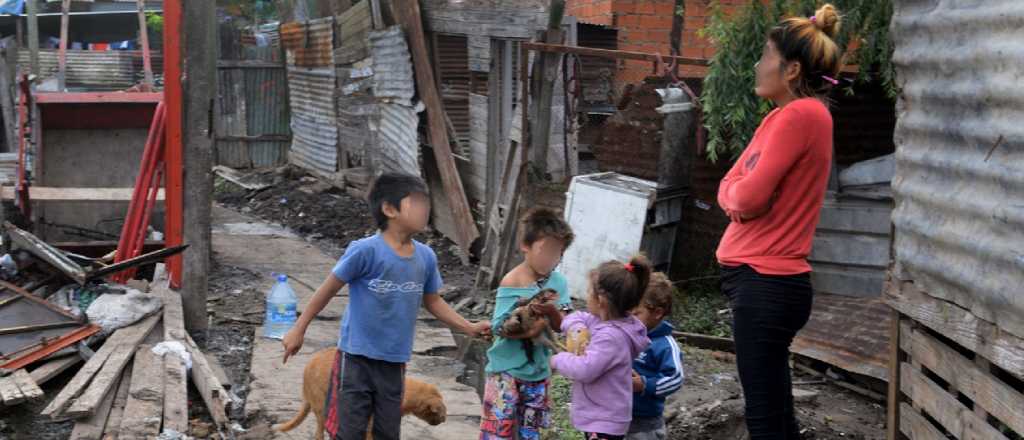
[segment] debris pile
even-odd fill
[[[227,415],[235,401],[221,369],[212,358],[207,358],[185,330],[181,296],[170,288],[161,260],[185,250],[181,247],[163,249],[112,265],[113,254],[95,259],[58,249],[11,224],[5,222],[3,243],[6,254],[0,256],[0,385],[0,401],[5,407],[48,398],[39,386],[70,369],[82,364],[67,384],[50,401],[40,414],[54,421],[74,420],[71,439],[129,438],[186,437],[179,433],[189,433],[188,388],[189,377],[203,400],[222,438],[234,437]],[[107,282],[112,275],[131,269],[153,270],[153,282],[132,279],[125,284]]]

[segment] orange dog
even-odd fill
[[[303,386],[303,402],[298,414],[291,420],[274,428],[280,432],[287,432],[299,426],[312,410],[317,418],[316,440],[324,440],[325,419],[324,410],[328,387],[330,383],[330,375],[337,349],[332,348],[316,352],[305,368]],[[436,386],[418,380],[406,377],[404,385],[405,389],[401,406],[402,415],[412,414],[433,426],[445,422],[447,411],[443,398]],[[367,440],[372,439],[372,432],[367,432]]]

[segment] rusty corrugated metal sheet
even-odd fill
[[[247,125],[246,114],[247,108],[245,94],[244,69],[218,69],[218,87],[214,110],[215,133],[219,136],[247,136]],[[216,139],[216,158],[217,164],[235,168],[247,168],[251,165],[249,157],[247,143],[243,141]]]
[[[338,136],[336,101],[336,74],[333,57],[334,22],[332,17],[297,23],[287,23],[281,26],[281,39],[287,51],[287,76],[290,103],[292,140],[288,161],[304,168],[325,175],[331,175],[337,170]]]
[[[416,93],[411,56],[404,35],[400,27],[395,26],[385,30],[371,32],[368,37],[371,47],[373,59],[373,95],[380,100],[390,102],[407,105],[412,105],[412,99]]]
[[[398,171],[420,176],[418,130],[419,119],[418,114],[419,106],[414,107],[411,100],[415,93],[411,56],[401,27],[395,26],[382,31],[370,31],[369,42],[373,60],[373,87],[379,110],[379,119],[376,137],[379,141],[373,155],[374,169],[378,171]]]
[[[246,118],[248,135],[252,136],[271,135],[290,135],[286,71],[282,68],[265,68],[261,69],[244,69],[247,110]],[[254,167],[266,167],[282,165],[287,162],[287,154],[290,142],[286,141],[255,141],[249,143],[249,157]]]
[[[470,138],[470,119],[469,104],[470,78],[468,44],[467,36],[440,34],[435,36],[437,68],[441,95],[443,100],[445,112],[454,127],[458,143],[463,149],[458,153],[463,156],[469,156],[468,145]]]
[[[141,51],[105,51],[67,50],[67,84],[69,88],[77,88],[93,91],[109,91],[126,89],[141,81],[144,74],[142,55]],[[44,78],[56,77],[58,69],[58,50],[39,50],[40,76]],[[154,72],[162,72],[162,54],[154,49],[151,61]],[[30,55],[28,50],[23,49],[18,51],[18,63],[22,66],[28,66],[30,62]]]
[[[333,53],[334,29],[334,21],[333,16],[306,22],[294,22],[286,23],[281,26],[281,38],[288,55],[288,64],[300,67],[322,67],[333,66],[334,62]]]
[[[873,377],[883,380],[888,380],[888,354],[891,311],[881,298],[868,299],[815,293],[813,311],[809,322],[798,334],[791,346],[792,351],[808,357],[820,360],[848,371]]]
[[[416,128],[419,121],[418,112],[422,107],[415,108],[397,104],[381,103],[380,107],[379,138],[379,147],[375,155],[377,164],[374,169],[382,171],[397,171],[420,176],[418,132]]]
[[[292,143],[289,154],[290,162],[306,169],[325,175],[330,175],[336,172],[338,139],[337,133],[335,101],[335,71],[334,67],[316,69],[288,66],[288,80],[291,116]]]
[[[991,0],[981,4],[971,1],[900,1],[894,2],[893,33],[897,73],[903,87],[896,128],[896,176],[892,184],[897,203],[893,218],[895,226],[896,277],[914,281],[917,288],[939,299],[951,301],[1018,337],[1024,337],[1024,225],[1024,110],[1024,94],[1021,87],[1024,70],[1024,3],[1017,0]]]

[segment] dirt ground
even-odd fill
[[[666,417],[670,419],[669,430],[671,439],[688,440],[740,440],[745,438],[742,394],[732,354],[684,347],[684,367],[687,374],[683,388],[675,394],[666,406]],[[876,402],[814,377],[797,372],[793,377],[795,396],[804,391],[807,397],[797,399],[796,408],[804,439],[853,439],[872,440],[884,438],[885,408],[882,403]]]
[[[262,177],[273,186],[260,191],[248,191],[227,182],[217,181],[215,198],[218,203],[265,220],[281,224],[333,255],[340,255],[350,241],[372,234],[375,230],[364,201],[356,199],[293,168],[265,171]],[[254,421],[243,420],[242,403],[248,394],[249,372],[255,328],[263,322],[266,282],[258,273],[218,263],[214,254],[208,301],[211,329],[207,339],[207,350],[223,367],[232,384],[231,392],[241,399],[232,419],[249,428]],[[685,347],[686,384],[667,405],[666,416],[670,421],[670,438],[684,440],[727,440],[744,438],[742,398],[733,360],[729,354]],[[795,387],[815,395],[797,402],[797,411],[806,439],[884,439],[885,406],[810,376],[795,374]],[[0,420],[0,440],[43,439],[63,440],[69,437],[72,424],[46,421],[36,416],[46,402],[5,408]],[[438,254],[440,268],[446,284],[444,295],[453,305],[470,295],[477,266],[462,264],[457,248],[448,240],[429,230],[416,238],[432,247]],[[476,341],[464,344],[458,337],[460,349],[454,353],[446,353],[467,366],[458,380],[482,391],[486,344]],[[210,429],[210,421],[195,391],[191,389],[193,435]],[[488,301],[473,302],[460,313],[481,319],[490,313]],[[55,395],[73,375],[73,370],[43,386],[48,395]],[[550,435],[551,439],[578,438],[564,419]],[[568,394],[553,397],[557,418],[568,416]],[[718,302],[702,307],[686,307],[699,313],[713,313],[722,306]],[[709,323],[690,324],[695,328],[706,324],[709,329],[720,327],[723,316],[712,316]],[[267,433],[252,432],[239,438],[259,438]]]

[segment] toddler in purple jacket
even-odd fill
[[[623,439],[631,423],[633,398],[632,383],[632,361],[650,345],[646,326],[629,313],[639,304],[649,282],[652,270],[649,262],[644,256],[636,256],[628,263],[613,261],[605,262],[592,272],[587,302],[588,312],[575,312],[562,321],[562,332],[576,332],[586,327],[590,334],[590,341],[583,354],[578,356],[568,352],[555,355],[551,360],[553,370],[573,381],[571,419],[575,428],[584,432],[587,440],[616,440]]]

